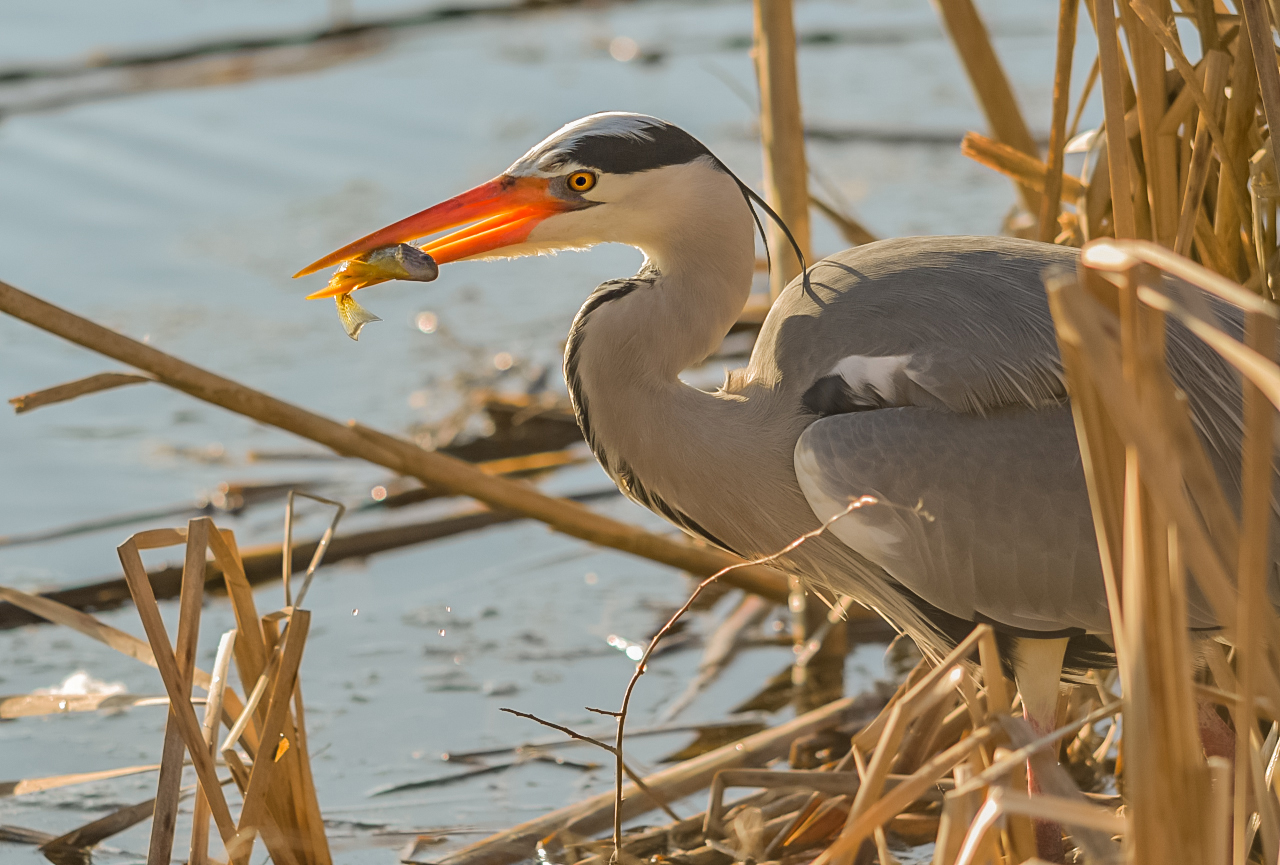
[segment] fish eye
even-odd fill
[[[570,189],[576,192],[581,193],[591,190],[595,185],[597,181],[597,177],[594,173],[587,171],[578,171],[568,176],[567,183]]]

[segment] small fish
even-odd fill
[[[376,249],[341,264],[330,279],[328,289],[339,289],[345,293],[390,280],[400,280],[426,282],[435,280],[438,275],[438,267],[430,255],[409,244],[399,244]]]
[[[365,323],[382,320],[363,308],[350,297],[353,291],[390,280],[430,282],[438,277],[438,267],[430,255],[409,244],[398,244],[377,249],[343,262],[330,279],[328,288],[341,290],[335,297],[339,318],[348,336],[356,341]]]
[[[352,340],[358,340],[360,332],[365,325],[374,321],[381,321],[380,318],[362,307],[352,298],[350,293],[335,296],[338,315],[345,331]]]

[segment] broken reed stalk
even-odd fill
[[[146,637],[145,642],[50,599],[0,586],[0,598],[59,624],[66,625],[158,670],[168,695],[169,712],[161,765],[0,784],[0,794],[8,795],[160,769],[156,798],[122,809],[64,835],[41,842],[52,855],[74,857],[100,841],[154,815],[149,861],[168,862],[171,857],[184,751],[189,754],[198,779],[189,860],[194,865],[208,865],[208,821],[212,817],[232,864],[248,863],[255,837],[261,835],[271,860],[279,865],[332,865],[309,762],[301,693],[297,673],[308,629],[309,612],[292,607],[258,618],[233,535],[203,517],[191,521],[185,529],[160,529],[138,532],[117,549]],[[194,667],[208,551],[219,568],[238,626],[221,638],[212,675]],[[140,556],[140,550],[186,544],[176,646],[170,642]],[[239,820],[233,818],[213,767],[217,729],[224,722],[236,731],[233,739],[252,762],[248,767],[234,749],[223,752],[243,801]],[[233,655],[243,681],[266,697],[242,703],[226,680]],[[197,721],[189,694],[193,684],[209,691],[203,724]]]
[[[119,547],[120,558],[155,661],[170,697],[170,729],[178,732],[178,769],[183,747],[189,753],[198,778],[197,810],[191,840],[192,862],[207,859],[207,820],[213,817],[231,863],[248,863],[255,837],[261,835],[270,857],[278,865],[329,865],[331,860],[307,760],[297,676],[311,615],[295,606],[258,618],[232,534],[218,530],[206,516],[192,521],[186,530],[156,530],[138,533]],[[204,725],[197,727],[190,700],[178,695],[189,690],[194,674],[194,651],[207,551],[220,566],[238,626],[221,640],[213,676],[204,677],[210,692]],[[176,650],[170,644],[137,550],[186,542],[187,553]],[[222,751],[243,798],[239,819],[232,818],[213,769],[214,747],[220,714],[235,732],[232,742],[240,745],[253,763],[248,768],[233,749]],[[227,686],[226,674],[233,654],[245,685],[253,680],[255,697],[242,706]],[[153,827],[153,844],[148,857],[167,862],[172,852],[172,827]],[[177,791],[165,786],[164,763],[155,806],[157,819],[176,808]]]
[[[736,556],[687,541],[660,536],[602,515],[576,503],[543,495],[529,485],[490,475],[461,460],[425,450],[412,443],[353,422],[345,425],[209,372],[66,311],[0,281],[0,310],[60,337],[150,373],[163,384],[210,403],[311,440],[341,454],[361,458],[458,495],[471,496],[497,509],[512,511],[543,522],[558,531],[592,543],[616,549],[704,576],[741,562]],[[737,567],[725,582],[782,603],[787,597],[786,579],[779,573],[761,566]]]
[[[216,775],[211,755],[195,743],[203,741],[199,725],[187,695],[183,693],[183,679],[166,630],[146,577],[136,543],[131,539],[118,549],[121,562],[135,598],[135,603],[153,651],[158,669],[170,699],[171,715],[183,741],[191,744],[192,762],[200,784],[209,800],[211,814],[226,845],[231,862],[240,865],[247,863],[247,851],[237,850],[234,842],[237,830]]]
[[[767,200],[788,228],[806,261],[811,261],[808,176],[799,88],[792,0],[754,0],[754,57],[760,97],[760,131],[764,155],[764,183]],[[770,275],[770,296],[774,300],[800,271],[800,263],[780,226],[766,219],[766,231],[772,256]]]
[[[77,398],[81,396],[129,385],[154,382],[152,377],[133,373],[105,372],[22,396],[12,398],[8,401],[14,408],[15,413],[20,414],[45,406],[59,403]]]
[[[1052,184],[1051,168],[1035,157],[1023,153],[1005,144],[970,131],[962,138],[961,153],[979,163],[1007,175],[1021,185],[1036,191],[1047,191]],[[1057,195],[1059,207],[1064,199],[1074,204],[1084,196],[1085,187],[1077,178],[1062,174],[1060,163],[1057,173]]]

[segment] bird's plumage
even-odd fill
[[[766,321],[749,365],[708,400],[700,414],[738,467],[715,466],[718,482],[689,467],[701,459],[688,453],[690,428],[677,417],[666,416],[667,435],[647,443],[646,452],[665,452],[699,480],[691,484],[654,471],[591,429],[590,397],[581,390],[578,353],[591,313],[638,292],[659,291],[656,272],[608,285],[585,306],[570,342],[570,371],[584,428],[606,467],[631,497],[693,533],[747,556],[766,554],[866,494],[882,502],[840,519],[826,537],[788,557],[791,565],[831,592],[849,593],[879,609],[936,654],[978,621],[1017,636],[1106,636],[1110,623],[1085,483],[1043,282],[1047,268],[1074,266],[1075,250],[996,236],[899,238],[848,250],[812,266],[809,289],[797,280],[781,295]],[[1194,418],[1230,494],[1238,497],[1239,382],[1224,362],[1176,323],[1170,326],[1169,349],[1175,380],[1188,393]],[[1191,626],[1205,628],[1216,624],[1207,606],[1193,589]],[[1099,641],[1085,639],[1072,649],[1098,663]],[[796,514],[797,489],[813,513]],[[1238,319],[1221,309],[1226,327],[1239,329]]]
[[[683,384],[679,373],[713,353],[746,304],[753,278],[755,216],[745,186],[694,137],[656,118],[615,112],[576,120],[534,147],[497,179],[343,248],[343,255],[461,224],[459,214],[480,221],[440,242],[456,257],[513,257],[617,241],[641,249],[647,257],[637,276],[601,285],[575,319],[566,347],[565,378],[582,430],[599,461],[625,494],[691,533],[748,558],[771,554],[864,495],[880,501],[838,520],[828,533],[787,554],[783,564],[815,587],[849,595],[879,611],[937,657],[981,621],[1008,638],[1065,638],[1068,669],[1106,664],[1110,622],[1085,483],[1043,279],[1048,268],[1074,268],[1077,250],[1001,237],[918,237],[870,243],[816,263],[782,293],[767,316],[748,365],[711,393]],[[1194,423],[1232,503],[1239,502],[1240,382],[1230,367],[1175,322],[1167,337],[1171,374],[1187,396]],[[1216,626],[1207,603],[1191,592],[1190,626]],[[1213,309],[1228,330],[1240,331],[1240,317],[1220,305]],[[568,172],[590,172],[581,189],[567,185]]]

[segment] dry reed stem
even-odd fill
[[[908,724],[928,712],[945,698],[954,693],[964,675],[964,668],[958,665],[989,636],[990,626],[980,625],[936,667],[924,676],[895,703],[876,744],[873,758],[849,812],[845,827],[837,841],[815,861],[815,865],[843,865],[855,855],[861,844],[874,829],[898,812],[884,813],[885,801],[896,802],[892,797],[880,798],[891,763],[899,752]],[[955,750],[965,743],[982,744],[988,734],[975,734],[944,752],[949,757],[957,753],[964,759],[972,749]],[[921,767],[912,777],[916,780],[933,771],[940,757],[936,756]],[[879,822],[866,815],[883,815]],[[952,762],[939,771],[951,769]]]
[[[19,591],[8,587],[0,586],[0,598],[47,620],[70,628],[156,669],[157,663],[150,646],[137,638],[103,623],[94,617],[53,600]],[[224,712],[233,717],[239,717],[241,704],[233,689],[227,688],[224,694]],[[206,690],[210,689],[210,674],[196,667],[191,680],[195,686]]]
[[[266,693],[280,663],[281,652],[273,652],[253,688],[249,693],[244,706],[237,719],[229,728],[226,736],[217,750],[224,754],[233,749],[242,739],[259,710],[262,698]],[[250,752],[251,756],[256,752],[256,747]]]
[[[1216,853],[1210,861],[1225,862],[1229,860],[1230,845],[1232,840],[1229,828],[1232,822],[1231,812],[1232,806],[1232,767],[1230,761],[1216,756],[1208,758],[1207,762],[1210,778],[1211,799],[1209,804],[1207,820],[1210,830],[1210,835],[1207,848],[1211,854]]]
[[[1134,25],[1134,17],[1149,12],[1149,17],[1160,25],[1171,16],[1167,0],[1156,0],[1158,7],[1153,10],[1146,9],[1136,0],[1119,3],[1130,49],[1131,67],[1137,98],[1137,116],[1140,132],[1140,142],[1152,227],[1151,238],[1165,246],[1172,246],[1176,232],[1178,196],[1177,147],[1174,137],[1160,135],[1158,131],[1167,106],[1165,67],[1165,52],[1172,48],[1180,55],[1176,43],[1164,46],[1149,23],[1147,28]],[[1196,84],[1193,74],[1190,86]]]
[[[188,525],[179,608],[179,619],[176,637],[175,658],[186,700],[190,693],[198,641],[200,614],[203,598],[207,542],[211,520],[205,517],[191,520]],[[171,859],[183,767],[184,747],[172,706],[166,721],[148,855],[148,865],[167,865]]]
[[[223,575],[225,585],[236,622],[237,638],[235,645],[235,663],[243,686],[247,695],[256,685],[265,665],[267,652],[250,584],[244,575],[243,566],[232,534],[219,531],[209,535],[209,548]]]
[[[101,818],[80,826],[62,835],[42,843],[39,848],[50,860],[62,862],[79,860],[84,861],[87,856],[87,850],[104,840],[135,825],[152,816],[155,800],[149,799],[136,804],[119,808]]]
[[[1211,165],[1210,124],[1217,124],[1225,94],[1224,90],[1230,65],[1230,56],[1221,51],[1212,51],[1205,59],[1205,85],[1211,114],[1207,117],[1202,110],[1197,126],[1192,153],[1192,160],[1188,169],[1175,241],[1173,247],[1175,253],[1185,256],[1190,254],[1195,226],[1202,213],[1203,196]],[[1207,257],[1207,250],[1201,249],[1202,255]]]
[[[1237,5],[1242,12],[1254,58],[1264,57],[1270,62],[1254,63],[1259,83],[1259,91],[1269,130],[1280,128],[1280,70],[1275,61],[1275,51],[1273,23],[1266,7],[1261,0],[1239,0]],[[1272,156],[1275,177],[1280,178],[1280,153],[1273,149]]]
[[[1200,752],[1191,686],[1191,656],[1186,624],[1185,580],[1176,537],[1146,481],[1149,466],[1133,447],[1126,450],[1126,480],[1124,499],[1122,610],[1111,613],[1125,618],[1126,643],[1115,646],[1126,698],[1126,729],[1141,730],[1142,735],[1125,736],[1126,790],[1133,807],[1132,830],[1124,836],[1129,849],[1160,861],[1195,861],[1205,854],[1205,841],[1198,811],[1207,789],[1207,775]],[[1137,282],[1149,282],[1145,266],[1135,267],[1121,293],[1121,351],[1123,379],[1143,403],[1152,378],[1148,370],[1164,363],[1164,318],[1160,313],[1137,303]],[[1179,797],[1168,796],[1170,783],[1181,792]]]
[[[1132,167],[1126,132],[1122,71],[1113,0],[1096,0],[1092,7],[1095,11],[1094,22],[1099,48],[1099,63],[1103,94],[1109,175],[1111,191],[1113,233],[1116,238],[1136,238],[1137,232],[1132,193],[1131,173]]]
[[[155,378],[134,373],[108,372],[98,374],[9,399],[9,403],[14,406],[15,413],[20,414],[45,406],[72,400],[80,396],[134,384],[154,382]]]
[[[839,838],[814,861],[814,865],[847,865],[852,862],[859,848],[875,829],[891,819],[914,801],[943,775],[965,759],[977,748],[988,743],[1001,734],[997,727],[987,727],[976,731],[953,746],[934,756],[903,782],[895,786],[886,794],[876,799],[859,812],[856,803],[850,814],[849,820]],[[871,781],[862,785],[859,794],[876,780],[872,776]]]
[[[1267,793],[1256,736],[1250,735],[1246,743],[1247,759],[1241,765],[1247,767],[1248,784],[1245,795],[1246,814],[1257,807],[1257,825],[1251,818],[1245,828],[1242,843],[1234,837],[1234,820],[1232,820],[1231,849],[1249,851],[1253,845],[1254,834],[1260,827],[1263,831],[1263,844],[1266,861],[1272,861],[1280,844],[1280,817],[1276,813],[1276,804]],[[1211,650],[1204,655],[1217,683],[1231,692],[1231,699],[1225,703],[1237,730],[1249,729],[1251,733],[1255,727],[1247,715],[1240,715],[1242,705],[1238,696],[1239,682],[1226,657],[1220,652]],[[1225,792],[1228,802],[1228,809],[1234,808],[1235,787]],[[1258,699],[1255,704],[1255,712],[1269,705],[1269,701]],[[1216,701],[1216,694],[1207,695]],[[1246,773],[1236,772],[1237,778]]]
[[[1118,352],[1108,339],[1079,291],[1057,284],[1049,289],[1056,322],[1060,321],[1059,338],[1065,363],[1078,363],[1090,376],[1100,403],[1106,410],[1117,431],[1136,448],[1148,471],[1144,480],[1157,493],[1177,525],[1192,567],[1199,579],[1209,581],[1209,599],[1226,597],[1230,590],[1229,572],[1196,514],[1182,493],[1182,479],[1176,470],[1177,459],[1157,433],[1149,428],[1144,414],[1136,409],[1131,394],[1121,384],[1121,363]],[[1108,534],[1098,536],[1109,550],[1121,551],[1119,526],[1104,526]],[[1235,628],[1235,611],[1232,607],[1215,604],[1215,609],[1225,626]],[[1108,579],[1109,599],[1118,615],[1123,605],[1113,586],[1120,583],[1113,569],[1116,580]],[[1113,632],[1118,642],[1126,638],[1124,622],[1113,619]],[[1090,463],[1096,466],[1098,457],[1091,443]],[[1122,484],[1109,492],[1122,490]],[[1093,431],[1084,429],[1085,436]]]
[[[981,773],[962,783],[957,783],[956,794],[965,794],[979,791],[983,788],[995,784],[1002,778],[1024,767],[1029,758],[1044,749],[1059,742],[1068,735],[1073,735],[1083,728],[1122,711],[1122,701],[1113,701],[1084,717],[1063,726],[1011,752],[991,765]]]
[[[994,631],[989,629],[980,634],[978,643],[980,662],[986,694],[986,714],[987,718],[1008,714],[1011,710],[1011,698],[1003,671]]]
[[[310,848],[313,852],[315,865],[331,865],[332,860],[311,766],[309,747],[307,739],[305,713],[299,680],[295,685],[293,697],[294,705],[295,728],[293,732],[296,739],[294,755],[298,768],[301,802],[300,820],[310,832]]]
[[[852,739],[851,746],[865,753],[875,748],[889,724],[896,708],[905,696],[909,692],[918,684],[921,679],[931,671],[927,661],[922,660],[912,670],[904,681],[872,722],[863,727]]]
[[[1251,647],[1262,625],[1261,614],[1268,601],[1265,585],[1271,566],[1271,557],[1268,543],[1273,453],[1272,434],[1273,409],[1258,386],[1246,378],[1243,387],[1244,424],[1240,546],[1237,587],[1238,591],[1237,640],[1239,645]],[[1251,783],[1251,735],[1237,735],[1233,841],[1237,862],[1244,856],[1245,806]],[[1253,706],[1257,654],[1250,650],[1240,652],[1237,671],[1239,699],[1237,717],[1245,722],[1241,729],[1255,730]],[[1275,356],[1276,319],[1257,311],[1246,314],[1244,343],[1266,359]]]
[[[32,793],[69,786],[106,780],[160,770],[160,764],[156,763],[94,772],[69,774],[4,782],[0,782],[0,798]]]
[[[755,765],[786,754],[793,739],[835,725],[855,706],[855,698],[843,698],[775,727],[647,776],[645,780],[650,789],[673,801],[705,788],[718,770]],[[536,841],[564,827],[580,835],[594,834],[611,826],[616,802],[614,791],[609,791],[541,816],[470,845],[442,859],[442,865],[509,865],[531,856]],[[623,819],[631,819],[652,809],[650,798],[636,795],[638,789],[624,788]]]
[[[289,624],[282,638],[280,657],[269,691],[269,699],[258,751],[255,756],[243,802],[236,835],[227,845],[228,854],[234,858],[247,858],[251,852],[255,833],[261,830],[265,816],[267,790],[283,753],[278,748],[287,741],[282,739],[284,726],[310,624],[310,613],[305,610],[294,610],[289,618]]]
[[[142,697],[126,694],[100,694],[78,695],[44,694],[0,696],[0,720],[9,720],[24,717],[97,711],[101,709],[114,709],[167,703],[167,697]]]
[[[993,136],[999,141],[1029,156],[1038,157],[1038,149],[1021,113],[1015,96],[991,44],[989,34],[971,0],[936,0],[936,4],[976,94]],[[1040,193],[1027,185],[1019,184],[1020,197],[1026,210],[1034,216],[1040,213]]]
[[[1059,0],[1059,12],[1049,148],[1049,155],[1039,216],[1039,240],[1052,243],[1059,233],[1058,216],[1060,211],[1063,177],[1064,150],[1066,145],[1066,126],[1070,95],[1071,69],[1076,36],[1079,0]]]
[[[1225,134],[1217,124],[1214,104],[1203,89],[1192,65],[1178,46],[1175,33],[1159,19],[1158,14],[1139,0],[1131,0],[1132,9],[1146,27],[1149,33],[1168,53],[1184,82],[1184,91],[1189,92],[1200,110],[1200,117],[1205,120],[1208,133],[1223,155],[1227,152]],[[1220,161],[1220,169],[1229,175],[1237,188],[1245,188],[1245,178],[1237,162],[1225,158]],[[1241,221],[1248,221],[1249,214],[1242,201],[1236,200]],[[1166,243],[1161,240],[1161,245],[1173,248],[1173,237]]]
[[[211,684],[202,724],[202,734],[209,754],[213,758],[222,711],[222,703],[237,630],[231,629],[220,638],[211,675]],[[203,789],[198,786],[194,808],[188,865],[208,865],[208,834],[210,813],[208,800]]]
[[[358,457],[457,494],[471,496],[497,509],[514,511],[547,524],[554,529],[589,542],[616,549],[699,574],[711,574],[742,561],[736,557],[711,548],[662,536],[616,521],[571,501],[545,496],[524,483],[488,475],[465,462],[425,450],[412,443],[356,424],[342,424],[213,374],[38,299],[0,281],[0,310],[49,332],[154,375],[163,384],[242,415],[310,439],[341,454]],[[775,571],[758,566],[735,568],[728,583],[781,602],[786,598],[785,580]],[[242,639],[249,636],[241,622]]]
[[[962,138],[961,153],[977,162],[1011,177],[1028,188],[1037,191],[1044,191],[1051,181],[1050,168],[1037,158],[1024,154],[1012,147],[970,131]],[[1063,174],[1059,164],[1057,175],[1059,182],[1059,195],[1075,203],[1085,195],[1085,188],[1077,178]]]
[[[993,786],[989,795],[1003,813],[1020,815],[1093,829],[1113,835],[1122,834],[1128,830],[1128,822],[1125,817],[1102,808],[1079,801],[1045,794],[1032,797],[1008,787]]]
[[[48,621],[68,627],[142,663],[155,667],[156,663],[152,650],[144,641],[104,623],[92,616],[53,600],[0,585],[0,598]],[[208,689],[208,673],[197,671],[195,679],[203,679],[203,683],[197,682],[200,687]]]
[[[290,773],[289,784],[275,791],[276,795],[268,797],[268,810],[273,820],[279,821],[284,830],[269,821],[260,828],[271,857],[280,865],[302,865],[288,839],[301,839],[302,852],[308,865],[327,865],[329,857],[313,785],[310,781],[309,770],[304,773],[297,763],[302,751],[286,754],[285,765]],[[209,547],[214,553],[215,560],[224,568],[223,577],[239,615],[255,615],[252,599],[232,533],[215,529],[212,533],[204,532]],[[240,724],[246,752],[256,754],[257,735],[252,726],[254,709],[245,710],[232,690],[226,688],[224,676],[222,682],[223,714],[230,726]],[[187,530],[173,529],[139,533],[134,540],[151,548],[180,542],[190,534]],[[234,754],[226,759],[235,779],[245,785],[242,794],[247,789],[249,775]],[[305,824],[307,819],[294,819],[299,814],[316,814],[313,824],[300,830],[295,824]],[[291,739],[296,735],[287,715],[284,727]],[[274,621],[284,614],[272,614],[263,621]]]
[[[880,795],[882,784],[901,743],[908,724],[954,692],[964,674],[964,669],[957,665],[977,647],[985,630],[990,626],[980,625],[936,667],[927,674],[898,701],[887,719],[884,731],[879,737],[869,769],[868,781],[860,787],[850,814],[850,824]]]
[[[805,260],[810,260],[810,234],[808,177],[796,58],[796,41],[791,0],[755,0],[753,17],[755,46],[754,55],[760,98],[760,132],[764,153],[764,183],[767,200],[789,229]],[[800,263],[781,228],[769,221],[767,231],[773,256],[770,277],[770,295],[774,300],[800,271]]]
[[[1224,127],[1226,150],[1223,161],[1241,164],[1245,163],[1252,151],[1249,144],[1249,134],[1255,121],[1258,92],[1258,78],[1253,68],[1254,62],[1250,40],[1242,32],[1235,41],[1234,62]],[[1237,185],[1239,177],[1220,171],[1214,220],[1215,236],[1226,260],[1232,263],[1231,276],[1239,272],[1237,263],[1242,253],[1241,227],[1250,223],[1242,223],[1239,215],[1241,208],[1248,200],[1248,190]],[[1250,273],[1255,266],[1249,256],[1245,256],[1245,270],[1239,274]]]
[[[1100,74],[1100,60],[1095,56],[1085,80],[1071,122],[1064,140],[1064,144],[1069,143],[1077,134],[1084,110],[1092,94],[1093,89],[1096,85]],[[1091,0],[1085,0],[1086,9],[1091,7]]]
[[[889,851],[885,834],[882,826],[877,826],[873,834],[879,865],[889,865],[895,861]],[[852,755],[860,784],[866,781],[867,775],[867,766],[860,749],[852,748],[850,754]]]
[[[281,557],[285,607],[301,606],[310,587],[315,573],[322,562],[338,526],[346,511],[346,506],[339,502],[297,490],[291,489],[287,497],[284,536]],[[306,570],[303,583],[299,590],[296,603],[292,597],[291,584],[293,551],[292,526],[294,515],[294,504],[296,495],[336,508],[334,515],[318,543]],[[485,470],[494,473],[492,467],[486,466]]]
[[[301,765],[306,753],[301,746],[305,736],[294,723],[290,705],[300,705],[300,683],[296,675],[287,696],[281,695],[284,704],[281,730],[276,747],[272,751],[272,762],[280,765],[265,784],[265,803],[270,820],[279,828],[280,841],[286,845],[289,853],[306,865],[327,865],[329,858],[327,840],[324,836],[322,820],[312,820],[313,813],[318,817],[319,811],[309,770]],[[287,608],[262,616],[263,633],[273,657],[282,654],[281,637],[278,627],[289,622],[290,612]],[[276,843],[268,831],[262,836],[268,845]]]

